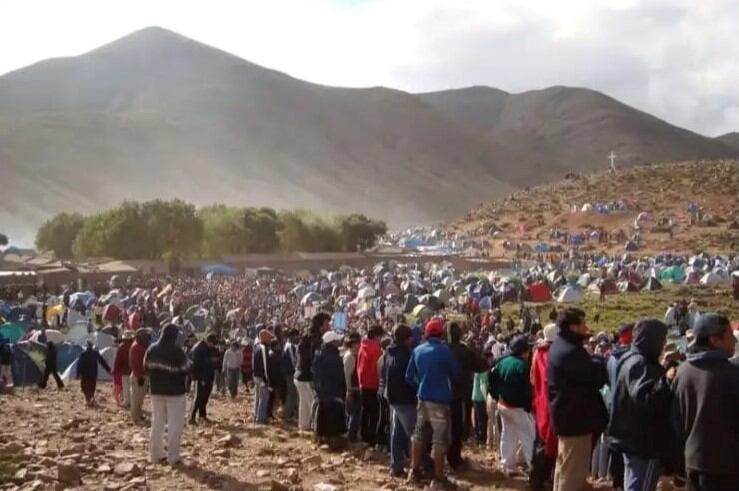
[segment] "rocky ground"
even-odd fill
[[[52,387],[40,392],[33,388],[17,389],[12,393],[0,395],[0,490],[80,489],[105,491],[146,489],[161,490],[219,489],[227,491],[246,490],[408,490],[405,481],[388,477],[388,456],[357,444],[337,453],[319,446],[287,425],[257,426],[247,421],[250,400],[241,394],[235,402],[225,397],[215,397],[208,406],[214,422],[206,426],[187,426],[183,438],[183,465],[176,467],[148,464],[148,425],[134,426],[125,412],[113,403],[110,384],[102,383],[98,386],[99,408],[86,409],[77,381],[60,392]],[[495,469],[494,456],[486,450],[470,449],[467,453],[472,469],[456,476],[463,489],[525,490],[525,480],[507,479]]]

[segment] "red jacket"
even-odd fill
[[[377,365],[379,359],[382,353],[381,346],[378,341],[367,339],[363,339],[357,357],[357,372],[360,389],[378,390],[379,386],[379,375]]]
[[[133,341],[132,339],[127,339],[120,344],[116,353],[113,366],[113,375],[130,375],[131,371],[129,360],[129,351]]]
[[[547,370],[550,344],[539,345],[535,352],[532,360],[531,381],[534,389],[532,409],[535,417],[536,427],[539,438],[544,442],[545,454],[552,459],[556,459],[557,453],[558,439],[554,432],[549,411],[549,403]]]
[[[253,348],[248,345],[244,347],[242,354],[243,356],[241,368],[241,372],[247,374],[251,374],[253,370],[252,364],[253,352]]]
[[[134,341],[129,351],[129,363],[132,376],[140,378],[145,376],[144,361],[144,357],[147,347]]]

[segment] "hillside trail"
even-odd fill
[[[62,390],[17,389],[13,394],[0,396],[0,484],[3,477],[11,481],[0,485],[2,490],[78,489],[104,491],[149,489],[154,490],[195,490],[218,489],[226,491],[253,490],[290,491],[322,489],[327,490],[411,490],[403,480],[390,478],[387,454],[356,444],[342,451],[332,452],[325,445],[320,447],[288,425],[280,422],[265,426],[255,425],[249,421],[252,398],[242,393],[236,399],[214,394],[208,407],[213,423],[196,426],[185,426],[182,442],[183,466],[152,465],[148,461],[149,430],[148,425],[133,425],[126,411],[114,404],[109,383],[99,383],[97,394],[99,407],[87,409],[77,381]],[[524,478],[509,479],[496,469],[493,452],[470,445],[465,446],[465,456],[470,462],[470,470],[454,475],[463,489],[490,489],[521,491],[528,489]],[[610,490],[606,485],[598,489]]]

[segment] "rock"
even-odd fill
[[[137,464],[129,462],[125,462],[116,465],[114,469],[114,473],[118,476],[138,476],[142,475],[142,470]]]
[[[332,484],[322,482],[317,484],[313,487],[313,491],[343,491],[343,487]]]
[[[313,465],[320,465],[322,462],[320,455],[311,455],[313,456],[306,457],[301,460],[302,464]]]
[[[287,473],[287,477],[291,483],[295,484],[299,483],[301,479],[300,476],[299,471],[296,469],[289,469]]]
[[[17,484],[21,484],[25,482],[30,479],[30,477],[27,469],[20,469],[15,473],[13,477],[13,481]]]
[[[260,478],[264,478],[269,476],[270,474],[270,472],[266,470],[260,470],[256,472],[256,477]]]
[[[81,482],[81,474],[79,468],[76,464],[72,463],[61,463],[61,462],[57,464],[57,477],[60,482],[65,484],[74,485],[79,485]]]
[[[270,491],[288,491],[290,490],[290,486],[288,485],[275,480],[271,480],[270,483]]]
[[[225,436],[217,440],[216,442],[219,446],[226,447],[235,447],[241,444],[241,439],[230,433]]]
[[[364,461],[383,461],[386,457],[386,455],[379,451],[375,449],[371,448],[367,448],[364,452],[362,457]]]
[[[2,453],[8,455],[14,454],[20,452],[24,451],[24,446],[21,444],[17,442],[10,442],[3,446],[2,449]]]
[[[230,456],[230,451],[227,449],[219,449],[212,452],[212,456],[226,458]]]
[[[112,469],[109,464],[101,464],[101,465],[97,467],[96,471],[99,473],[109,473],[113,470]]]

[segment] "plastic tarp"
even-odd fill
[[[235,275],[238,271],[237,269],[227,265],[216,263],[208,264],[201,266],[200,270],[202,274],[221,275]]]
[[[89,335],[87,323],[78,323],[71,326],[67,333],[67,338],[69,342],[80,345],[84,345],[87,340]]]
[[[315,303],[319,303],[323,301],[323,297],[319,294],[314,292],[311,292],[304,295],[299,303],[303,306],[310,305]]]
[[[571,286],[565,286],[557,293],[556,300],[559,303],[577,303],[583,300],[583,292],[578,288]]]
[[[357,294],[358,298],[364,300],[376,296],[376,291],[373,287],[369,286],[365,286],[359,290]]]
[[[412,311],[412,315],[418,318],[430,317],[433,313],[431,309],[424,305],[419,304],[414,307]]]
[[[628,292],[635,292],[639,291],[639,285],[635,283],[630,281],[625,280],[618,283],[618,290],[623,293]]]
[[[77,372],[78,358],[76,358],[67,368],[64,372],[61,377],[64,383],[66,384],[73,380],[78,380]],[[115,357],[117,349],[113,347],[112,346],[99,350],[112,372]],[[101,364],[98,364],[98,370],[97,381],[111,381],[113,376],[105,370]]]
[[[0,336],[6,340],[11,343],[15,343],[25,336],[26,332],[25,328],[22,324],[18,323],[7,323],[0,326]]]

